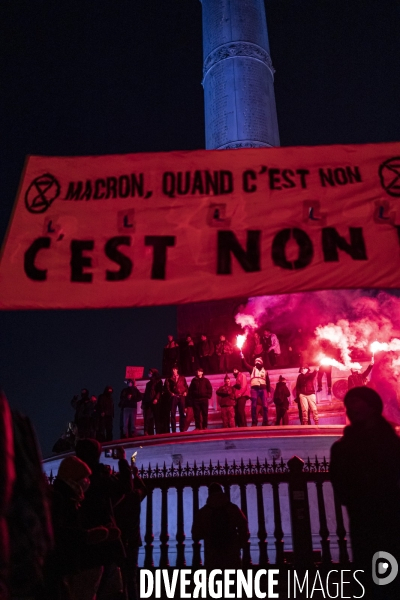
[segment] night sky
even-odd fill
[[[0,240],[5,234],[26,155],[80,155],[204,149],[202,70],[201,2],[197,0],[3,0],[0,5],[1,40],[0,143]],[[400,141],[400,4],[397,0],[265,0],[272,58],[275,69],[275,90],[282,146]],[[28,414],[34,422],[45,455],[73,415],[69,400],[85,386],[97,396],[106,385],[112,385],[118,398],[127,364],[161,367],[161,353],[167,334],[176,332],[176,312],[174,307],[81,311],[44,311],[0,312],[0,386],[4,389],[12,406]]]

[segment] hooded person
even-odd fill
[[[149,380],[146,385],[143,397],[142,404],[144,427],[144,435],[154,435],[154,428],[156,424],[156,431],[162,433],[157,431],[160,427],[160,418],[159,420],[160,413],[158,403],[160,402],[163,391],[163,383],[159,371],[155,368],[150,368],[148,374]]]
[[[47,561],[45,571],[43,599],[55,600],[63,598],[67,588],[71,593],[75,588],[79,588],[82,571],[85,578],[89,579],[96,590],[100,582],[101,571],[97,570],[96,574],[88,572],[84,567],[84,559],[86,554],[92,550],[92,545],[104,542],[108,537],[108,530],[104,527],[86,528],[82,521],[81,504],[90,485],[91,470],[85,463],[75,456],[67,456],[60,464],[57,475],[51,490],[52,519],[55,544],[54,549]]]
[[[231,503],[220,484],[212,483],[209,487],[209,494],[205,506],[198,510],[194,517],[192,529],[192,538],[195,543],[204,540],[204,565],[206,569],[237,569],[242,567],[241,550],[247,545],[249,537],[248,522],[246,517],[236,504]]]
[[[330,468],[331,481],[336,495],[341,504],[346,506],[349,515],[351,540],[354,564],[369,569],[375,553],[383,550],[390,553],[400,562],[400,439],[391,425],[382,415],[383,405],[381,397],[372,389],[362,386],[350,389],[343,400],[350,423],[344,430],[343,437],[332,445]]]
[[[114,515],[114,506],[121,500],[124,495],[132,490],[132,480],[130,467],[125,457],[125,450],[121,447],[117,447],[118,465],[118,477],[110,472],[108,466],[100,463],[101,446],[98,440],[86,439],[77,441],[76,450],[76,455],[88,465],[92,472],[90,476],[90,486],[82,503],[82,516],[84,526],[88,528],[103,526],[109,528],[109,539],[100,552],[94,553],[87,557],[87,565],[92,566],[105,565],[122,560],[124,553],[119,537],[119,530],[116,526]]]
[[[276,407],[276,418],[275,425],[289,425],[288,417],[288,413],[290,392],[286,384],[286,379],[280,374],[274,393],[273,400]]]
[[[369,365],[365,371],[361,372],[361,367],[357,368],[353,367],[351,370],[351,374],[348,378],[348,390],[356,387],[367,386],[367,379],[373,367],[374,363],[374,359],[373,356]]]
[[[268,405],[267,400],[270,394],[271,389],[269,375],[263,365],[263,360],[259,357],[255,358],[254,366],[250,365],[245,359],[242,352],[241,356],[243,364],[250,373],[250,390],[251,406],[252,426],[257,426],[257,401],[260,400],[262,407],[263,417],[262,426],[268,426]]]
[[[111,386],[106,386],[102,394],[99,395],[96,406],[97,422],[97,438],[101,441],[111,441],[113,437],[114,402],[112,397],[113,389]]]
[[[95,413],[96,399],[89,395],[89,391],[84,387],[81,392],[81,397],[74,396],[71,402],[71,404],[75,410],[75,414],[74,421],[77,427],[78,437],[81,438],[90,437],[93,435],[95,427]]]

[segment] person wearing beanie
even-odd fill
[[[57,479],[63,481],[75,489],[83,501],[84,494],[87,490],[90,484],[90,480],[89,477],[92,472],[88,465],[78,458],[74,456],[69,456],[61,461],[57,475]]]
[[[290,391],[286,384],[286,379],[280,374],[274,393],[273,400],[276,407],[276,418],[275,425],[288,425],[288,413],[289,403]]]
[[[235,427],[235,407],[236,403],[235,394],[235,390],[233,386],[231,386],[230,379],[227,374],[224,379],[224,385],[217,389],[216,394],[218,398],[218,402],[221,410],[221,415],[224,428],[231,428]]]
[[[400,562],[400,440],[392,426],[382,415],[383,401],[377,392],[367,387],[362,386],[350,389],[343,400],[350,423],[344,430],[343,437],[332,445],[330,468],[331,481],[336,495],[341,504],[346,506],[349,515],[353,560],[355,565],[370,569],[372,558],[375,553],[383,550],[390,553]]]
[[[255,358],[254,365],[253,367],[246,361],[242,352],[241,355],[243,365],[250,372],[250,388],[251,408],[252,426],[257,426],[257,401],[260,400],[262,407],[263,417],[262,426],[268,426],[268,405],[267,400],[270,395],[271,389],[269,375],[263,365],[263,360],[259,357]]]
[[[219,483],[214,482],[209,487],[209,495],[206,503],[195,515],[192,527],[192,538],[195,543],[204,540],[204,565],[206,569],[237,569],[242,567],[241,550],[247,546],[249,537],[248,522],[246,517],[239,507],[230,501]]]

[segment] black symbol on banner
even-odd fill
[[[32,213],[42,213],[46,211],[60,194],[60,185],[53,175],[46,173],[36,178],[32,181],[25,194],[25,204],[28,211]]]
[[[400,157],[395,157],[390,159],[389,159],[380,165],[379,169],[379,173],[381,184],[383,188],[389,195],[397,197],[400,196]]]

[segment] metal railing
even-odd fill
[[[238,486],[240,493],[240,507],[246,516],[256,513],[257,525],[258,566],[269,565],[268,536],[273,536],[275,564],[280,565],[286,562],[301,565],[307,565],[317,561],[327,564],[332,563],[330,532],[328,528],[328,520],[335,523],[335,538],[337,545],[339,563],[346,564],[350,561],[342,508],[337,499],[333,494],[333,515],[327,512],[332,510],[332,503],[327,507],[323,488],[329,483],[329,463],[325,460],[303,461],[295,456],[286,463],[282,460],[246,462],[216,463],[186,465],[156,466],[141,467],[139,472],[146,485],[148,492],[145,514],[144,556],[143,567],[154,568],[154,554],[156,549],[160,567],[170,567],[169,514],[176,523],[176,567],[184,567],[187,563],[186,535],[184,530],[185,516],[184,491],[188,489],[191,503],[190,511],[194,516],[199,508],[199,489],[216,481],[222,485],[230,499],[232,486]],[[265,513],[265,498],[263,492],[264,486],[272,486],[273,531],[267,532]],[[285,536],[283,531],[280,488],[285,485],[288,490],[290,520],[285,514],[285,522],[290,524],[291,531]],[[313,546],[309,493],[314,485],[312,507],[318,519],[318,553]],[[201,546],[199,542],[192,542],[191,565],[195,568],[201,566]],[[153,520],[159,509],[161,516],[159,538],[159,547],[154,548]],[[253,563],[249,543],[243,551],[243,564],[250,567]],[[249,507],[247,490],[249,485],[255,486],[255,498]],[[285,552],[284,536],[290,541],[291,552]],[[156,490],[160,490],[161,496],[154,507],[154,497]],[[172,488],[176,490],[173,500],[169,499],[169,492]]]

